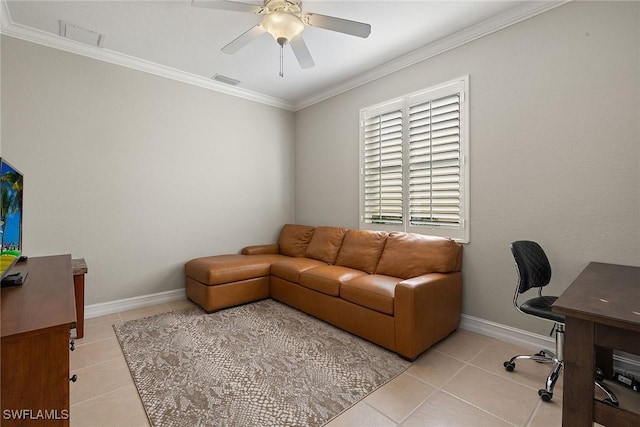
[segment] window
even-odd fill
[[[360,143],[361,147],[360,188],[361,193],[360,228],[393,231],[403,231],[444,236],[467,242],[469,237],[468,210],[468,76],[448,83],[361,110]]]

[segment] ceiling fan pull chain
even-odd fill
[[[279,75],[280,77],[284,77],[283,68],[283,48],[284,44],[280,44],[280,70]]]

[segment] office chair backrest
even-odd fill
[[[548,259],[544,251],[538,243],[531,241],[516,241],[510,244],[512,253],[515,259],[519,277],[518,292],[523,293],[534,287],[543,287],[550,283],[551,275],[551,267]]]

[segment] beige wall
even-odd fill
[[[590,260],[640,265],[640,2],[573,2],[367,84],[296,113],[296,221],[301,223],[358,226],[358,113],[361,108],[465,75],[470,74],[470,202],[471,236],[464,254],[464,314],[544,334],[550,325],[519,314],[511,304],[516,276],[508,243],[519,238],[540,241],[550,257],[555,277],[549,292],[560,293]]]
[[[25,173],[25,252],[31,256],[67,252],[88,260],[87,305],[183,287],[182,264],[194,256],[236,251],[244,245],[274,240],[279,228],[285,221],[358,227],[358,113],[361,108],[467,74],[471,84],[471,243],[465,246],[465,314],[544,334],[548,325],[519,315],[510,304],[516,275],[507,245],[514,239],[538,239],[550,255],[555,277],[551,292],[560,292],[590,260],[640,265],[640,4],[636,2],[573,2],[310,107],[295,114],[174,81],[3,36],[1,68],[2,154]]]
[[[86,304],[90,304],[184,288],[183,265],[190,258],[218,253],[236,252],[244,245],[273,241],[283,223],[294,221],[293,113],[118,66],[2,36],[2,154],[25,174],[24,225],[24,252],[30,256],[63,253],[86,258],[88,265]]]

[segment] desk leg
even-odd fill
[[[593,427],[594,385],[594,363],[595,359],[594,340],[594,323],[587,321],[566,316],[566,327],[564,357],[563,411],[562,423],[563,427]]]
[[[84,334],[84,274],[78,274],[73,276],[74,278],[74,289],[76,304],[76,338],[78,339],[83,338]]]
[[[603,372],[605,379],[609,380],[613,379],[614,375],[613,364],[613,349],[597,346],[596,345],[595,353],[596,367],[600,368]]]

